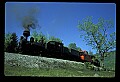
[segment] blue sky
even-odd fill
[[[78,20],[82,20],[84,18],[88,16],[92,16],[93,18],[93,22],[96,23],[97,23],[99,17],[102,17],[107,20],[111,18],[112,20],[113,18],[115,28],[111,29],[110,32],[112,32],[116,31],[116,5],[113,3],[81,3],[61,2],[36,2],[38,3],[32,2],[31,3],[25,2],[22,3],[18,2],[7,2],[5,5],[5,33],[12,32],[16,32],[17,36],[21,36],[24,30],[24,29],[21,24],[22,20],[20,19],[29,13],[27,12],[32,8],[37,8],[37,10],[39,10],[35,15],[37,20],[40,27],[36,27],[36,29],[30,29],[31,33],[31,35],[34,30],[37,30],[37,32],[41,32],[46,35],[54,36],[63,40],[64,46],[68,46],[70,42],[71,43],[74,43],[83,50],[87,50],[87,51],[91,50],[94,54],[95,52],[95,50],[94,50],[89,46],[86,45],[86,42],[83,41],[83,38],[80,38],[80,32],[79,32],[77,27],[78,23]]]

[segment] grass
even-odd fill
[[[40,69],[34,68],[28,68],[24,67],[16,66],[5,65],[5,69],[4,72],[5,76],[30,76],[45,77],[115,77],[115,72],[111,71],[112,72],[104,71],[96,71],[84,69],[79,70],[67,68],[62,69],[64,68],[56,68],[52,69],[46,68],[47,69],[41,68]],[[98,76],[95,76],[96,75]]]

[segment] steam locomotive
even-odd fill
[[[100,62],[97,60],[93,61],[92,59],[96,57],[94,56],[88,55],[88,52],[86,51],[79,51],[72,49],[70,49],[66,47],[64,47],[63,43],[58,42],[54,41],[44,42],[43,38],[41,38],[41,41],[37,42],[35,42],[33,37],[30,38],[30,41],[27,41],[27,37],[30,36],[30,32],[26,30],[23,32],[23,35],[25,36],[21,36],[21,38],[19,44],[19,52],[23,54],[27,54],[36,56],[40,56],[53,58],[64,59],[73,61],[82,62],[90,62],[97,66],[100,66]]]

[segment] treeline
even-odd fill
[[[53,36],[49,36],[49,37],[44,35],[42,32],[38,33],[35,31],[33,31],[32,35],[30,36],[34,38],[35,42],[39,42],[42,38],[44,41],[45,42],[52,41],[56,41],[62,43],[62,40]]]
[[[19,40],[19,39],[15,32],[13,33],[6,33],[5,36],[4,50],[5,52],[18,53],[17,50],[18,52]],[[45,35],[41,32],[37,33],[39,32],[33,31],[33,34],[32,32],[31,37],[33,37],[35,42],[40,42],[42,38],[42,41],[43,39],[46,44],[48,41],[56,41],[62,43],[62,40],[59,38],[57,38],[53,36],[49,36],[49,37]],[[65,47],[68,47],[70,49],[79,50],[77,51],[83,50],[81,48],[76,45],[76,43],[71,43],[67,46]]]
[[[5,52],[17,53],[18,49],[17,51],[19,44],[19,40],[18,42],[19,39],[15,32],[11,33],[6,33],[5,36],[4,49]],[[62,39],[61,41],[60,39],[53,36],[50,36],[49,38],[42,33],[43,32],[37,33],[35,30],[31,35],[31,37],[33,37],[35,42],[40,42],[41,40],[42,39],[43,39],[45,43],[49,41],[56,41],[62,43]]]

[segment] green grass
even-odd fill
[[[48,69],[39,68],[41,69],[33,68],[28,68],[24,67],[16,66],[5,65],[5,69],[4,72],[5,76],[30,76],[45,77],[96,77],[93,75],[98,74],[99,76],[97,77],[115,77],[115,72],[110,71],[112,72],[104,71],[96,71],[84,69],[79,70],[73,69],[69,69],[65,68],[67,69],[63,68],[65,69],[61,68],[56,68],[52,69],[46,68]]]

